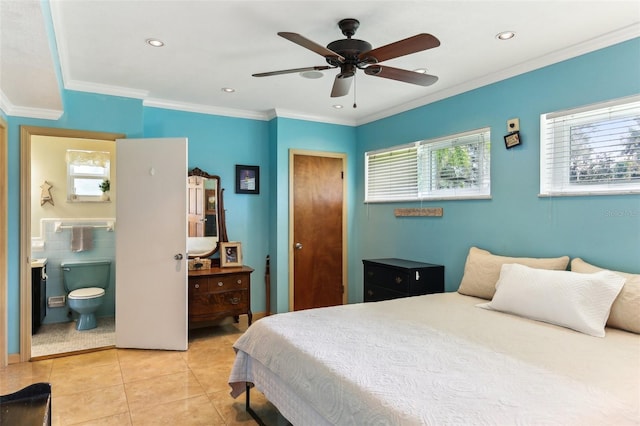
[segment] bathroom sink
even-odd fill
[[[48,258],[32,258],[31,261],[31,267],[34,268],[43,267],[46,265],[47,259]]]

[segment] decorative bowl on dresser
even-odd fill
[[[197,325],[231,316],[233,316],[237,323],[240,314],[248,314],[248,324],[251,325],[252,319],[252,314],[250,306],[250,276],[254,269],[247,266],[240,267],[213,267],[206,269],[188,270],[188,320],[190,329]]]
[[[363,260],[364,268],[364,302],[373,302],[404,297],[444,292],[444,266],[401,259],[391,258]]]

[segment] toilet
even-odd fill
[[[95,312],[102,303],[104,299],[105,291],[109,284],[111,265],[111,261],[105,260],[98,260],[94,261],[85,261],[65,262],[61,263],[64,288],[68,293],[67,299],[69,308],[80,315],[75,326],[77,330],[87,330],[96,328],[97,324]]]

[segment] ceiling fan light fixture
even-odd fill
[[[322,72],[318,71],[304,71],[306,72],[301,72],[300,75],[301,77],[309,79],[318,79],[323,77],[324,75]]]
[[[356,72],[352,71],[346,71],[348,72],[344,72],[337,75],[337,78],[342,79],[350,78],[354,76]]]
[[[162,47],[166,44],[164,42],[158,39],[150,38],[148,39],[146,39],[146,43],[151,46],[154,47]]]
[[[500,40],[509,40],[515,37],[515,32],[513,31],[505,31],[496,35],[496,38]]]

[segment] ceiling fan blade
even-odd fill
[[[278,32],[277,34],[282,37],[301,46],[310,50],[326,58],[328,57],[335,58],[342,62],[345,58],[333,51],[313,41],[306,38],[301,35],[296,33],[286,32]]]
[[[339,97],[346,96],[349,92],[353,79],[353,73],[344,74],[340,73],[335,78],[331,93],[331,97]]]
[[[312,71],[316,70],[318,71],[336,68],[331,66],[314,66],[312,67],[308,67],[291,69],[275,71],[267,72],[252,74],[252,76],[257,77],[261,77],[279,75],[283,74],[296,73],[308,71]]]
[[[359,59],[363,61],[368,61],[372,63],[380,62],[402,56],[433,48],[440,46],[440,41],[434,36],[430,34],[422,33],[417,35],[364,52],[359,55]]]
[[[438,77],[436,76],[391,67],[378,65],[372,65],[364,69],[365,74],[405,82],[423,86],[428,86],[433,84],[438,81]]]

